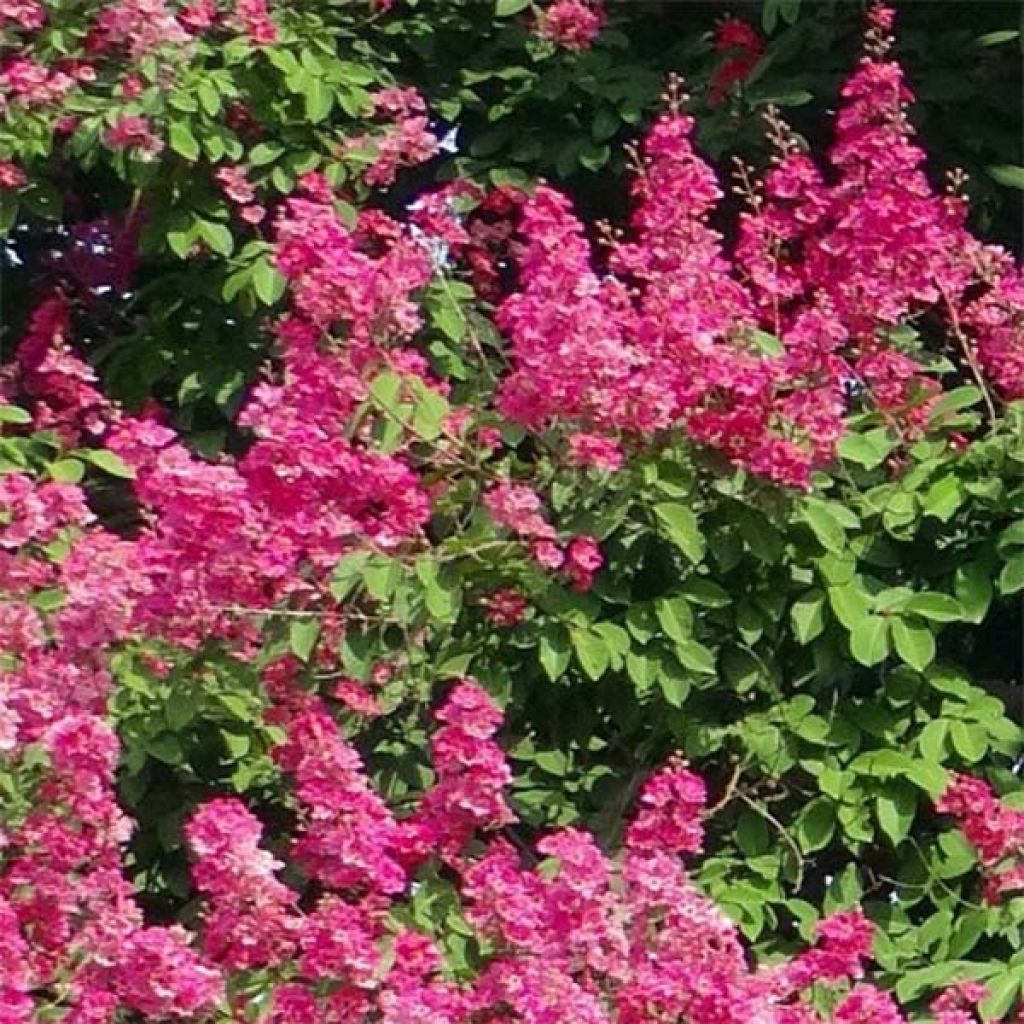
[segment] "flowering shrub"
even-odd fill
[[[1015,786],[1022,730],[1007,711],[1013,668],[982,661],[984,631],[1014,630],[1024,578],[1024,303],[1014,258],[968,231],[966,199],[934,188],[907,118],[912,95],[891,52],[892,11],[871,9],[863,57],[842,90],[833,143],[821,161],[771,112],[769,169],[736,168],[743,206],[727,236],[714,225],[724,190],[695,142],[696,121],[676,80],[634,158],[628,224],[591,233],[563,190],[457,180],[405,204],[370,199],[438,157],[441,133],[425,97],[391,80],[353,31],[342,39],[369,62],[290,49],[325,29],[315,14],[258,3],[174,5],[125,1],[73,23],[58,6],[13,5],[4,30],[39,35],[5,69],[8,127],[65,139],[67,159],[97,160],[134,187],[131,202],[68,229],[0,381],[0,935],[0,1020],[376,1021],[380,1022],[727,1021],[792,1024],[1009,1019],[1022,991],[1019,816],[966,774],[984,770],[1002,792]],[[231,428],[213,445],[182,392],[122,401],[86,358],[105,294],[184,287],[177,270],[147,283],[144,257],[165,244],[227,303],[250,291],[243,317],[273,332],[272,360],[220,383]],[[558,60],[584,60],[611,30],[599,5],[566,1],[527,21]],[[719,48],[747,51],[719,96],[752,75],[756,37],[725,23]],[[357,123],[341,140],[320,133],[336,106]],[[977,903],[971,844],[977,849],[990,902]],[[360,6],[359,18],[402,17],[380,4]],[[283,142],[262,138],[285,105]],[[67,32],[91,59],[64,59]]]

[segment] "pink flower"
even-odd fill
[[[0,190],[9,189],[17,189],[23,187],[28,181],[27,177],[21,169],[11,162],[7,161],[0,161]]]
[[[233,202],[242,205],[251,203],[255,196],[255,190],[247,179],[245,168],[241,166],[225,166],[215,170],[214,177],[220,186],[225,196]]]
[[[198,35],[206,31],[216,23],[218,15],[216,0],[194,0],[182,8],[178,13],[177,17],[182,26],[191,34]]]
[[[600,436],[582,433],[574,433],[569,439],[572,464],[580,466],[594,466],[608,472],[615,472],[622,466],[624,459],[622,451],[614,441]]]
[[[714,50],[727,55],[725,59],[713,72],[708,102],[713,106],[720,104],[733,84],[743,82],[751,73],[763,54],[764,44],[757,32],[746,22],[730,17],[721,21],[715,30]]]
[[[42,27],[46,20],[46,12],[44,7],[35,0],[0,0],[0,26],[11,25],[24,31],[33,31]]]
[[[702,812],[706,803],[706,788],[702,780],[688,769],[685,762],[679,758],[673,758],[644,784],[639,797],[640,810],[627,831],[626,842],[629,849],[639,851],[663,851],[679,853],[695,853],[700,851],[703,840]]]
[[[278,40],[277,28],[270,16],[266,0],[235,0],[233,21],[238,30],[249,37],[250,41],[257,46],[272,45]]]
[[[143,1014],[154,1017],[185,1017],[210,1011],[223,996],[223,980],[219,971],[204,963],[186,944],[186,934],[182,928],[144,928],[129,936],[119,952],[114,985],[121,1000],[129,1007]]]
[[[562,567],[565,561],[565,554],[557,544],[548,540],[534,541],[531,547],[531,556],[542,566],[550,570],[556,570]]]
[[[121,83],[121,90],[122,96],[126,99],[134,99],[141,95],[143,88],[143,82],[139,76],[133,74],[125,77]]]
[[[337,683],[332,694],[334,698],[342,703],[350,710],[360,715],[374,716],[382,713],[382,709],[378,700],[363,686],[353,679],[343,679]]]
[[[480,602],[487,608],[487,618],[493,624],[501,628],[511,628],[521,622],[528,607],[526,599],[517,591],[511,588],[501,588]]]
[[[604,560],[596,540],[588,536],[577,536],[570,541],[566,550],[564,569],[568,576],[574,589],[582,591],[590,589],[597,571],[603,564]]]
[[[549,540],[554,537],[554,529],[540,516],[541,502],[537,494],[527,486],[504,483],[492,488],[484,497],[484,503],[497,524],[506,528],[522,537]]]
[[[162,140],[154,135],[146,118],[135,115],[121,115],[113,125],[107,129],[104,135],[104,140],[112,149],[130,149],[138,152],[145,158],[150,159],[162,151],[164,145]]]
[[[556,0],[544,9],[538,20],[537,34],[568,50],[581,51],[589,48],[599,35],[605,20],[603,8],[596,0]]]

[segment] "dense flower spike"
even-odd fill
[[[776,119],[771,122],[779,157],[742,221],[732,260],[708,221],[721,192],[711,171],[692,149],[693,119],[678,112],[679,96],[647,135],[633,193],[632,235],[613,244],[609,265],[616,276],[600,275],[566,198],[542,186],[525,205],[520,222],[519,289],[502,302],[497,319],[511,341],[514,363],[500,399],[504,413],[534,427],[560,422],[583,429],[570,444],[578,461],[581,435],[615,444],[619,431],[648,433],[674,425],[758,474],[787,485],[806,486],[810,471],[833,460],[847,410],[872,404],[903,437],[917,437],[940,390],[914,353],[899,350],[886,332],[930,312],[945,320],[958,358],[976,376],[984,370],[1003,397],[1016,398],[1023,389],[1019,273],[1005,253],[977,242],[966,230],[963,200],[933,192],[921,167],[926,156],[913,142],[905,108],[912,96],[877,36],[889,15],[875,9],[869,51],[844,89],[831,156],[832,185]],[[727,21],[720,29],[721,46],[754,52],[754,38],[739,22]]]

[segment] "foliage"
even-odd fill
[[[1023,820],[972,773],[1018,804],[1022,731],[1017,653],[1024,572],[1024,298],[1013,257],[968,232],[966,198],[933,187],[910,132],[900,53],[945,62],[947,52],[997,78],[1012,32],[924,34],[937,13],[911,11],[908,50],[890,50],[891,11],[871,10],[865,58],[845,81],[833,136],[810,117],[798,136],[770,109],[767,130],[748,114],[828,95],[858,7],[768,2],[758,7],[767,39],[735,22],[663,44],[676,12],[560,3],[288,5],[38,4],[0,4],[4,33],[27,44],[5,67],[3,211],[31,298],[0,381],[0,759],[0,931],[11,954],[0,967],[0,1018],[18,1020],[478,1020],[897,1021],[930,1013],[942,1024],[1009,1019],[1024,984],[1024,907],[1017,891]],[[975,116],[961,144],[1003,170],[975,195],[975,221],[996,233],[1012,214],[1014,171],[995,122]],[[739,165],[740,206],[723,198],[700,147],[772,162],[764,173]],[[662,102],[624,185],[617,146]],[[924,76],[925,140],[935,128],[942,83]],[[623,214],[593,248],[581,213]],[[660,72],[681,67],[708,93],[694,103]],[[706,850],[690,881],[677,856],[696,852]],[[457,125],[455,153],[438,139]]]

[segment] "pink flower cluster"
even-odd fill
[[[710,104],[714,106],[722,103],[730,88],[735,84],[744,82],[756,66],[764,52],[764,42],[755,30],[747,23],[737,18],[725,18],[716,28],[714,40],[714,51],[725,55],[725,59],[717,66],[713,74],[708,97]]]
[[[232,21],[235,27],[255,45],[260,46],[273,45],[278,39],[277,27],[270,15],[266,0],[236,0]]]
[[[119,744],[108,724],[92,714],[67,712],[39,737],[50,759],[49,774],[38,790],[32,811],[5,839],[4,861],[0,867],[0,925],[5,956],[0,971],[3,1020],[16,1024],[37,1019],[32,991],[53,992],[67,1012],[66,1020],[82,1024],[103,1024],[114,1020],[119,1009],[131,1010],[150,1019],[188,1019],[209,1011],[223,998],[222,974],[190,948],[190,937],[182,927],[146,927],[122,870],[122,850],[132,828],[116,803],[113,784]]]
[[[640,793],[641,812],[628,831],[621,861],[608,858],[587,833],[567,827],[536,843],[541,863],[529,868],[506,837],[479,839],[515,820],[500,795],[510,776],[491,737],[502,721],[499,710],[476,683],[461,681],[440,707],[432,751],[438,780],[408,820],[396,820],[368,785],[359,761],[322,708],[299,699],[283,711],[289,736],[279,754],[307,814],[292,854],[323,887],[314,903],[302,909],[297,893],[276,879],[282,864],[260,847],[262,826],[236,799],[218,800],[199,808],[186,828],[196,886],[206,899],[200,931],[206,956],[228,977],[273,968],[275,978],[267,1020],[282,1024],[380,1020],[390,1024],[418,1020],[449,1024],[495,1019],[503,1010],[534,1024],[566,1019],[591,1024],[646,1024],[683,1018],[696,1024],[761,1021],[765,1024],[821,1024],[822,1019],[801,996],[817,984],[838,985],[861,976],[870,954],[871,928],[858,911],[842,912],[822,922],[815,947],[778,966],[751,970],[735,927],[695,887],[676,854],[700,849],[704,785],[678,760],[652,776]],[[396,925],[389,913],[414,895],[413,868],[434,851],[455,871],[464,921],[488,951],[475,977],[459,984],[443,976],[441,951],[427,935]],[[905,1020],[887,996],[863,983],[841,998],[834,1019],[842,1024]]]
[[[0,190],[9,190],[21,188],[27,183],[28,179],[24,172],[16,165],[9,161],[0,161]]]
[[[541,499],[531,487],[521,484],[501,483],[489,490],[484,497],[484,502],[491,516],[497,524],[511,531],[518,537],[532,542],[530,548],[532,556],[537,563],[550,570],[563,570],[576,590],[590,590],[596,573],[603,564],[603,558],[595,538],[584,535],[571,538],[564,548],[556,542],[556,530],[540,515]]]
[[[296,660],[281,658],[264,670],[272,723],[284,738],[273,753],[294,797],[295,823],[266,848],[259,818],[234,797],[199,806],[185,828],[202,915],[195,929],[148,925],[123,870],[130,825],[114,797],[118,740],[103,717],[112,687],[111,651],[142,638],[194,652],[210,640],[249,660],[267,639],[256,615],[276,610],[321,616],[318,658],[333,659],[351,621],[330,592],[331,570],[350,552],[417,554],[429,543],[426,527],[462,437],[479,437],[490,459],[503,443],[495,411],[537,430],[565,428],[568,464],[617,471],[634,444],[676,427],[754,473],[799,487],[832,456],[853,398],[870,404],[910,437],[939,389],[888,333],[926,310],[944,316],[954,340],[1007,397],[1024,394],[1021,279],[1007,257],[967,236],[960,201],[931,194],[906,125],[900,70],[875,46],[845,90],[829,177],[785,141],[730,257],[709,222],[720,188],[692,147],[693,120],[673,109],[648,134],[629,235],[611,244],[608,267],[599,269],[565,197],[545,186],[524,202],[502,190],[461,220],[453,208],[480,195],[461,185],[426,198],[411,224],[365,209],[346,227],[325,178],[309,174],[275,221],[276,264],[290,286],[291,311],[276,324],[277,358],[247,397],[239,421],[252,441],[242,456],[198,459],[153,408],[132,417],[102,395],[93,370],[70,349],[71,302],[57,291],[37,307],[13,363],[0,370],[0,397],[31,409],[33,429],[50,431],[64,452],[83,446],[132,479],[119,485],[136,520],[120,534],[98,524],[82,487],[15,472],[0,475],[0,753],[27,778],[31,804],[0,838],[0,1021],[17,1024],[37,1019],[44,999],[70,1024],[110,1024],[128,1014],[151,1021],[250,1016],[278,1024],[487,1024],[512,1017],[528,1024],[654,1024],[822,1024],[805,995],[816,984],[838,987],[833,1024],[904,1024],[894,1000],[863,981],[872,931],[858,910],[822,921],[814,947],[774,966],[752,969],[735,925],[698,890],[679,857],[701,851],[705,785],[676,758],[645,783],[621,850],[609,856],[586,831],[562,828],[524,851],[508,789],[512,774],[497,739],[503,716],[493,699],[471,679],[457,680],[434,713],[429,783],[399,814],[376,788],[326,700],[299,686]],[[517,215],[519,287],[497,309],[514,364],[482,418],[456,407],[431,449],[374,396],[373,383],[390,372],[409,393],[449,396],[417,346],[438,241],[466,263],[488,294],[501,295],[501,253]],[[471,463],[473,490],[496,526],[527,546],[533,560],[579,590],[589,589],[604,560],[596,537],[560,533],[535,487]],[[994,896],[1022,884],[1023,813],[1002,807],[984,784],[959,777],[941,802],[977,846]],[[125,0],[104,10],[93,41],[106,47],[149,50],[213,23],[216,7],[191,5],[174,20],[155,0]],[[374,102],[397,129],[379,140],[368,181],[381,184],[434,151],[425,106],[414,92],[385,89]],[[421,880],[440,873],[453,884],[455,929],[477,941],[481,961],[456,982],[445,969],[441,945],[408,925]],[[572,49],[588,45],[601,25],[596,6],[561,0],[544,13],[553,38]],[[349,716],[382,710],[372,687],[390,680],[394,665],[378,664],[366,684],[345,677],[330,691]],[[54,78],[16,57],[0,73],[16,102],[49,102]],[[162,144],[144,118],[124,114],[107,132],[107,144],[153,156]],[[509,585],[481,601],[493,623],[511,627],[526,614],[526,597]],[[934,1004],[940,1024],[964,1024],[981,992],[961,985]],[[265,4],[241,0],[234,19],[256,44],[275,37]],[[239,168],[224,167],[216,180],[246,210],[256,197]],[[84,248],[137,226],[92,223],[76,233]],[[874,12],[872,33],[887,31],[885,12]],[[244,1002],[262,985],[260,1007]]]
[[[424,163],[438,153],[438,139],[430,129],[430,124],[423,98],[413,89],[389,88],[378,91],[373,97],[374,109],[377,115],[388,122],[381,131],[347,138],[340,149],[341,154],[355,163],[363,165],[362,177],[366,184],[375,187],[385,187],[393,184],[400,169]]]
[[[677,96],[644,140],[642,169],[634,183],[631,234],[611,244],[606,271],[599,269],[566,197],[543,185],[523,205],[518,234],[519,287],[498,306],[497,320],[511,342],[514,364],[498,398],[503,413],[533,428],[567,427],[577,460],[602,436],[616,446],[624,433],[642,437],[676,426],[741,466],[780,483],[804,488],[812,470],[832,461],[850,407],[874,406],[901,438],[918,435],[941,388],[910,352],[893,343],[889,332],[930,313],[944,320],[954,353],[968,373],[984,371],[1004,398],[1018,397],[1024,388],[1021,277],[1008,253],[981,244],[966,231],[964,202],[954,196],[934,194],[922,170],[924,154],[913,142],[905,108],[911,97],[898,64],[888,59],[876,36],[887,19],[885,8],[873,10],[869,52],[844,88],[830,158],[832,183],[774,121],[779,154],[761,189],[753,188],[734,252],[727,253],[709,218],[722,193],[711,169],[692,149],[693,118],[679,112]],[[750,43],[746,35],[730,30],[728,44]],[[614,466],[614,447],[604,462]]]
[[[136,62],[164,47],[179,47],[189,42],[190,36],[164,0],[119,0],[103,9],[96,20],[88,42],[93,52],[124,51],[132,62]]]
[[[117,150],[128,150],[138,155],[145,160],[151,160],[163,150],[164,146],[163,140],[153,132],[148,119],[142,116],[123,114],[104,132],[104,141],[111,148]]]
[[[540,14],[537,26],[537,35],[571,51],[588,50],[598,36],[605,22],[605,15],[602,5],[596,0],[554,0]]]
[[[1024,889],[1024,810],[1013,809],[1001,803],[989,785],[982,780],[957,773],[935,806],[938,810],[953,817],[969,842],[974,846],[986,875],[985,894],[989,902],[997,902],[1004,894]]]
[[[28,107],[50,106],[61,102],[76,85],[76,77],[62,70],[48,68],[28,56],[14,56],[0,63],[0,111],[12,104]]]
[[[241,166],[223,166],[214,171],[214,177],[224,194],[238,209],[238,214],[243,221],[251,225],[257,225],[266,218],[266,209],[256,201],[256,189],[247,178],[245,168]]]
[[[42,27],[46,21],[46,14],[44,6],[36,0],[0,0],[0,27],[14,26],[23,31],[34,31]]]

